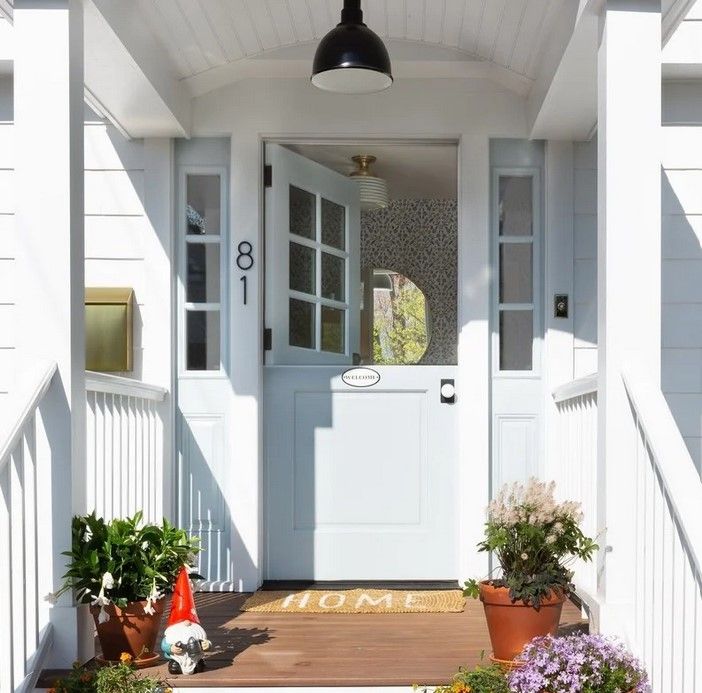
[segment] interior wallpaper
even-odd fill
[[[392,201],[387,209],[361,213],[361,271],[369,269],[393,270],[406,276],[422,290],[429,306],[430,324],[430,343],[420,363],[427,365],[457,364],[457,203],[451,200],[406,199]]]

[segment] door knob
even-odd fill
[[[454,404],[456,398],[455,381],[452,379],[442,379],[440,389],[440,399],[441,403]]]

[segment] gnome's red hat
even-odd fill
[[[185,566],[183,566],[177,578],[174,588],[170,613],[167,626],[171,626],[187,620],[196,623],[200,623],[195,606],[194,598],[188,572]]]

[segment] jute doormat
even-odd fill
[[[242,607],[243,611],[266,613],[306,613],[355,614],[384,613],[435,613],[460,612],[464,611],[465,599],[460,590],[390,590],[376,589],[322,590],[312,589],[297,591],[258,591],[248,598]]]

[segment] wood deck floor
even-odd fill
[[[165,664],[144,671],[168,679],[173,687],[385,686],[434,685],[448,683],[460,665],[472,666],[480,662],[483,651],[486,659],[491,650],[480,601],[468,600],[464,613],[419,614],[361,614],[357,615],[309,614],[272,614],[244,612],[239,610],[248,595],[227,593],[198,593],[196,599],[199,617],[214,647],[206,659],[207,668],[203,673],[186,676],[169,677]],[[580,610],[568,601],[564,607],[561,624],[564,631],[583,627]],[[43,685],[52,685],[59,672],[45,671],[42,677]]]
[[[460,666],[479,664],[482,652],[491,653],[489,639],[480,602],[468,600],[464,613],[335,615],[329,614],[268,614],[239,611],[248,594],[197,594],[197,606],[201,621],[213,644],[213,651],[207,658],[207,669],[202,674],[169,678],[173,686],[396,686],[447,683]],[[566,628],[581,624],[580,610],[568,601],[564,607],[562,623]],[[168,679],[166,666],[150,669]]]

